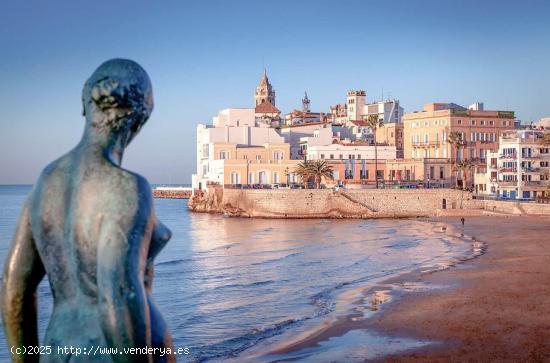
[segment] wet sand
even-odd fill
[[[365,320],[353,315],[342,317],[296,341],[277,348],[270,353],[277,355],[286,355],[305,350],[355,330],[367,330],[396,340],[412,338],[423,343],[422,347],[380,357],[380,361],[411,362],[517,361],[530,362],[550,361],[550,217],[486,216],[467,218],[463,229],[458,217],[436,218],[431,221],[448,224],[448,231],[458,231],[485,243],[487,250],[481,257],[466,261],[448,269],[432,273],[417,271],[389,280],[365,293],[377,311]],[[377,296],[386,296],[387,302],[376,303]]]

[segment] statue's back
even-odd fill
[[[113,165],[106,160],[80,162],[77,152],[72,152],[53,163],[44,170],[31,197],[31,226],[37,249],[40,255],[50,282],[54,298],[54,308],[46,336],[46,345],[62,346],[70,344],[80,346],[105,345],[102,331],[99,323],[97,270],[98,264],[98,245],[106,221],[118,223],[120,234],[127,236],[139,216],[146,211],[142,209],[147,203],[140,203],[136,176]],[[128,238],[129,243],[141,241]],[[84,329],[89,334],[81,334]]]

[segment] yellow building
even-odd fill
[[[452,103],[432,103],[424,106],[424,110],[420,112],[406,113],[403,117],[404,131],[403,129],[404,158],[441,158],[464,159],[479,159],[482,164],[485,162],[487,150],[498,150],[498,139],[505,130],[514,128],[514,112],[504,111],[484,111],[482,103],[477,103],[465,108]],[[450,132],[457,132],[461,134],[464,144],[457,152],[456,147],[447,142]]]
[[[377,128],[376,133],[376,140],[377,144],[382,145],[395,146],[396,148],[397,158],[403,158],[403,124],[399,123],[388,123],[381,126],[383,127]]]
[[[266,144],[262,146],[240,146],[235,144],[225,143],[214,143],[212,159],[211,163],[212,167],[212,174],[217,176],[218,182],[226,187],[245,185],[261,185],[284,184],[295,183],[299,181],[294,173],[294,169],[301,160],[290,160],[290,145],[286,143],[282,144]]]

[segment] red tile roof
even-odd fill
[[[255,108],[255,113],[280,113],[281,111],[271,104],[272,103],[268,101],[263,103],[262,103]]]

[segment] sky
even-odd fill
[[[43,167],[76,145],[82,135],[84,124],[80,97],[83,83],[103,61],[116,57],[133,59],[143,66],[152,80],[156,107],[149,121],[126,151],[123,166],[144,175],[152,183],[190,183],[195,168],[196,124],[210,122],[220,109],[234,107],[253,107],[255,90],[264,65],[277,96],[277,107],[285,113],[300,107],[304,91],[308,91],[313,111],[326,112],[331,104],[344,102],[348,89],[365,89],[368,101],[391,97],[399,99],[406,112],[420,110],[423,104],[431,102],[453,102],[465,105],[481,100],[487,109],[513,110],[524,123],[550,115],[550,2],[541,0],[509,1],[430,1],[426,0],[382,1],[351,0],[339,1],[225,1],[221,0],[155,1],[126,0],[108,1],[30,1],[4,1],[0,6],[0,184],[34,183]]]

